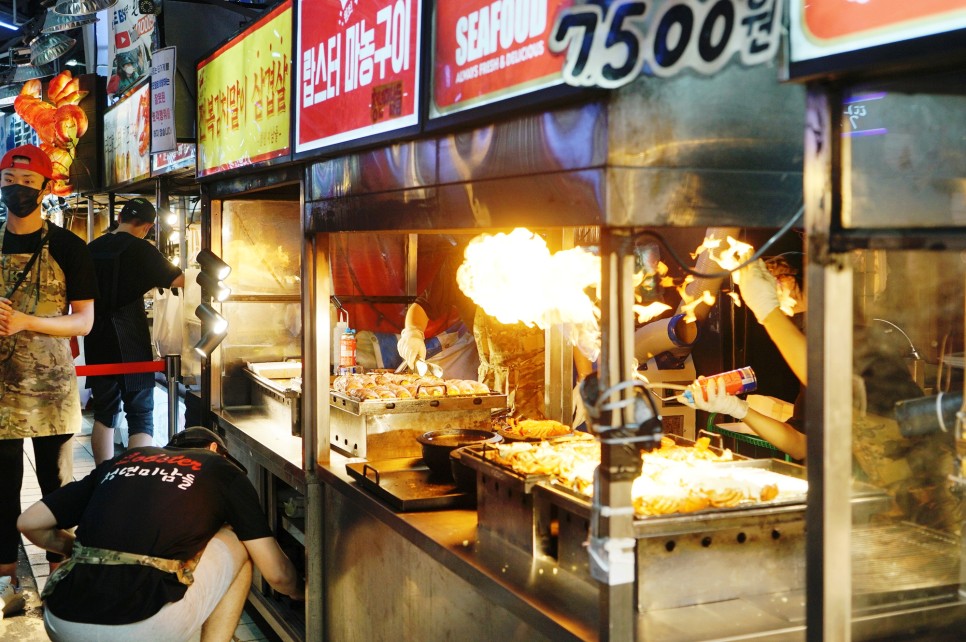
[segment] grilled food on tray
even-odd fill
[[[335,377],[332,386],[334,390],[358,401],[374,399],[404,399],[427,398],[447,396],[471,396],[486,395],[491,392],[484,384],[470,380],[446,379],[430,376],[419,376],[412,374],[380,373],[346,374]]]
[[[775,500],[783,496],[803,497],[807,490],[807,482],[759,468],[744,468],[716,465],[733,459],[731,452],[726,450],[720,454],[710,449],[707,438],[701,438],[693,446],[676,444],[673,440],[665,438],[660,449],[642,454],[642,474],[633,482],[632,499],[636,514],[640,517],[692,512],[712,508],[726,508]],[[546,475],[586,496],[592,496],[595,471],[600,462],[599,442],[580,433],[576,438],[535,443],[518,441],[496,445],[491,460],[524,475]]]
[[[500,428],[500,432],[506,439],[525,440],[532,439],[536,440],[553,438],[570,434],[572,430],[570,426],[553,420],[535,420],[531,419],[517,420],[513,418],[508,418],[505,427]]]

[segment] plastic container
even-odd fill
[[[722,379],[725,383],[725,390],[727,394],[736,395],[754,392],[757,388],[757,379],[752,367],[744,367],[738,369],[717,374],[701,378],[697,381],[703,390],[707,390],[709,385],[718,386],[718,381]],[[683,396],[693,403],[693,398],[689,390],[683,393]]]
[[[352,368],[356,366],[356,350],[357,346],[355,329],[346,328],[340,338],[340,357],[339,364],[340,368]]]

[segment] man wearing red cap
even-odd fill
[[[21,510],[20,497],[23,473],[23,440],[32,439],[37,475],[44,497],[72,479],[71,436],[81,428],[81,411],[77,381],[69,344],[70,336],[86,335],[92,327],[97,286],[92,260],[83,239],[43,218],[41,204],[53,174],[50,158],[37,146],[24,144],[9,151],[0,160],[0,196],[7,210],[6,221],[0,228],[0,272],[2,279],[0,294],[0,575],[16,586],[19,539],[16,522]],[[64,558],[48,553],[48,560],[54,568]]]

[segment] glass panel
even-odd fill
[[[963,257],[959,252],[895,251],[867,250],[854,253],[853,428],[852,438],[854,486],[852,549],[853,617],[960,600],[961,568],[960,538],[963,515],[963,487],[956,482],[962,469],[955,451],[961,443],[956,417],[963,400],[964,280]],[[926,619],[928,631],[943,625],[920,612],[914,625],[909,618],[896,618],[890,623],[900,628],[893,634],[909,634]]]
[[[962,116],[966,103],[966,84],[962,74],[929,80],[935,94],[916,93],[916,87],[882,84],[852,88],[843,97],[842,125],[843,221],[844,227],[931,227],[966,224],[966,148],[962,143],[966,136],[966,120]]]
[[[298,295],[300,291],[299,278],[300,272],[301,240],[299,206],[298,201],[274,201],[261,200],[257,201],[224,201],[222,229],[223,250],[222,259],[233,268],[225,283],[231,288],[233,296],[265,294],[280,295]]]

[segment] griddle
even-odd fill
[[[451,478],[441,478],[433,473],[425,464],[422,458],[412,458],[404,457],[346,464],[347,473],[357,481],[360,486],[384,501],[396,511],[403,512],[433,510],[470,506],[475,499],[471,494],[459,490]]]

